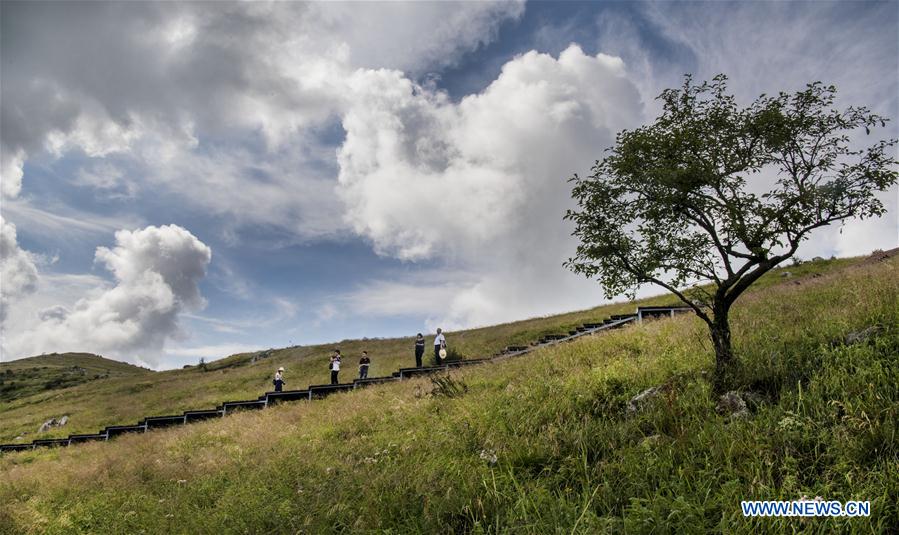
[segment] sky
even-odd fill
[[[336,3],[0,2],[0,216],[2,361],[49,352],[86,351],[160,370],[257,349],[480,326],[595,306],[608,300],[596,283],[570,273],[562,265],[577,246],[562,215],[571,206],[569,176],[586,174],[620,130],[651,122],[661,109],[655,97],[666,87],[678,87],[686,73],[703,80],[724,72],[735,95],[745,105],[762,93],[799,90],[816,79],[838,87],[838,106],[863,105],[894,120],[871,139],[899,137],[899,4],[895,2],[507,2]],[[799,257],[858,255],[899,245],[896,188],[880,196],[889,211],[883,218],[820,229],[799,249]]]

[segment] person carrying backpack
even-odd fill
[[[359,379],[366,379],[368,376],[368,372],[370,364],[370,359],[367,353],[367,351],[363,351],[359,363]]]
[[[275,388],[275,392],[281,392],[282,388],[285,383],[283,380],[283,375],[284,369],[283,367],[279,367],[274,377],[273,384]]]
[[[423,335],[419,332],[415,341],[415,357],[416,367],[422,367],[422,358],[424,353],[425,347],[425,341]]]
[[[340,384],[338,382],[338,374],[340,370],[341,358],[340,351],[336,349],[330,359],[329,368],[331,372],[331,384],[334,385]]]

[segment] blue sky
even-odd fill
[[[650,121],[658,111],[654,96],[689,72],[702,79],[724,71],[735,94],[745,102],[763,92],[798,89],[814,79],[838,85],[841,105],[864,104],[887,117],[898,118],[897,2],[680,3],[596,2],[360,4],[126,3],[2,3],[2,214],[4,222],[3,360],[52,351],[89,351],[162,369],[251,349],[468,327],[593,306],[605,298],[596,286],[569,273],[560,265],[575,248],[561,217],[569,203],[565,178],[586,171],[619,130]],[[800,250],[801,257],[860,254],[897,245],[896,190],[882,196],[890,211],[885,218],[820,231]],[[894,121],[878,135],[898,137]]]

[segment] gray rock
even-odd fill
[[[67,424],[68,420],[69,419],[67,415],[63,415],[59,421],[58,420],[57,426],[63,426]]]
[[[883,330],[881,326],[877,325],[873,325],[860,331],[848,334],[844,340],[845,345],[852,345],[862,343],[867,341],[874,336],[878,334]]]
[[[650,400],[658,395],[661,391],[661,387],[655,386],[656,387],[651,387],[643,391],[631,399],[628,403],[626,410],[627,414],[630,415],[636,414],[641,411],[645,404]]]
[[[716,409],[718,413],[727,415],[732,419],[739,419],[747,417],[750,415],[745,401],[737,391],[730,391],[720,396]]]
[[[746,404],[748,408],[754,411],[767,401],[766,400],[765,396],[759,393],[755,392],[743,392],[741,396],[743,400]]]
[[[43,423],[39,428],[38,432],[40,433],[44,433],[50,430],[50,428],[56,425],[56,420],[55,418],[51,418]]]
[[[792,275],[792,273],[788,271],[786,271],[781,273],[781,277],[786,278],[791,277]]]

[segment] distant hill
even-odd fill
[[[137,376],[155,373],[152,370],[105,358],[98,355],[86,353],[53,353],[0,363],[0,402],[8,401],[43,392],[66,388],[96,380],[112,377]]]

